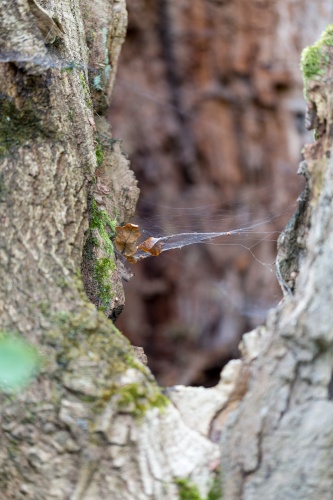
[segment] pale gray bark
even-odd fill
[[[307,177],[309,191],[300,203],[300,211],[280,239],[281,255],[286,294],[282,303],[270,314],[257,359],[252,362],[249,389],[241,403],[229,417],[222,441],[222,464],[225,497],[229,500],[238,499],[250,500],[259,499],[315,499],[328,500],[332,498],[333,486],[333,411],[332,394],[333,346],[332,342],[333,322],[332,294],[333,288],[332,252],[333,248],[333,183],[332,138],[333,109],[332,102],[333,54],[331,42],[322,49],[324,56],[314,55],[312,70],[317,68],[317,75],[306,84],[307,97],[313,117],[310,124],[316,130],[317,140],[304,149],[305,163],[301,164],[300,172]]]

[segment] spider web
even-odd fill
[[[236,209],[220,210],[214,205],[177,208],[151,204],[149,211],[155,211],[155,215],[150,216],[139,210],[136,220],[139,226],[142,235],[146,241],[150,240],[154,247],[160,249],[160,253],[176,249],[180,249],[186,246],[202,243],[214,245],[232,246],[236,245],[250,252],[257,261],[265,266],[273,265],[262,262],[255,254],[255,249],[262,243],[276,243],[279,234],[298,204],[295,202],[282,211],[262,218],[256,218],[257,210]],[[150,257],[152,253],[143,250],[139,247],[135,255],[137,261]],[[192,231],[197,226],[207,229],[207,231]],[[163,208],[163,215],[156,214]],[[150,203],[146,201],[146,206]],[[217,230],[212,231],[213,227]]]

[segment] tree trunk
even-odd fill
[[[308,52],[304,63],[312,126],[316,127],[317,141],[306,149],[303,171],[309,179],[310,202],[307,194],[296,217],[280,241],[279,273],[286,295],[283,304],[271,314],[267,327],[246,336],[243,344],[244,360],[231,362],[223,372],[220,384],[214,389],[176,388],[167,392],[173,404],[159,390],[151,374],[109,318],[118,316],[124,301],[121,280],[122,269],[111,242],[116,223],[126,222],[134,211],[138,190],[119,143],[112,138],[104,116],[110,99],[119,50],[124,37],[126,18],[124,1],[99,0],[97,13],[89,2],[60,0],[52,11],[53,2],[44,2],[45,11],[33,0],[4,1],[0,16],[1,159],[0,170],[1,269],[0,292],[0,361],[10,344],[15,365],[27,358],[28,346],[19,357],[9,339],[22,346],[22,337],[39,351],[33,366],[40,371],[25,389],[18,392],[9,385],[0,362],[1,404],[0,498],[61,499],[88,499],[107,498],[120,500],[220,498],[214,479],[221,455],[215,438],[222,433],[224,498],[331,498],[332,484],[332,382],[331,254],[333,243],[330,228],[332,223],[331,136],[332,116],[331,91],[332,32],[319,46]]]
[[[118,142],[113,139],[104,116],[110,99],[118,57],[126,26],[125,1],[99,0],[97,10],[94,3],[82,0],[43,2],[43,8],[32,0],[3,1],[0,17],[1,154],[0,177],[1,209],[0,354],[3,358],[9,344],[15,370],[20,364],[19,348],[22,337],[30,344],[22,358],[36,345],[40,359],[38,376],[23,391],[14,393],[2,371],[1,390],[0,498],[63,499],[117,499],[178,498],[180,491],[189,487],[184,478],[193,478],[202,495],[207,495],[214,474],[211,465],[219,457],[218,447],[207,438],[209,424],[200,432],[183,421],[178,411],[160,392],[148,369],[137,359],[134,350],[109,319],[118,316],[124,302],[120,265],[115,255],[111,240],[116,223],[126,222],[133,213],[138,194],[135,180]],[[11,339],[17,343],[14,354]],[[227,399],[222,390],[222,402]]]
[[[256,360],[246,362],[250,372],[249,389],[242,402],[228,420],[222,441],[222,463],[225,499],[315,499],[328,500],[332,498],[333,484],[333,405],[332,401],[333,359],[332,329],[333,323],[332,294],[333,206],[332,132],[333,116],[332,98],[333,56],[333,29],[331,24],[317,44],[303,51],[302,62],[308,108],[308,127],[315,130],[315,142],[304,148],[305,161],[300,165],[300,172],[308,181],[308,186],[300,201],[299,211],[279,239],[280,252],[278,266],[285,293],[284,302],[270,314]]]

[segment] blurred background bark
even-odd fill
[[[120,63],[110,115],[114,136],[122,138],[142,190],[137,212],[151,220],[156,216],[162,232],[179,230],[179,222],[191,231],[210,231],[209,221],[216,211],[226,210],[227,230],[251,224],[255,220],[271,218],[259,231],[281,231],[293,210],[287,210],[296,200],[303,183],[296,175],[302,145],[307,139],[304,124],[305,112],[299,63],[301,48],[314,42],[332,17],[333,7],[329,0],[290,0],[127,0],[129,28]],[[268,308],[279,301],[281,294],[273,269],[258,262],[246,248],[252,245],[246,240],[225,240],[226,246],[199,245],[171,252],[135,265],[135,277],[126,286],[126,308],[116,324],[134,344],[144,347],[151,367],[161,385],[186,384],[214,385],[226,360],[238,355],[237,346],[241,335],[263,321]],[[263,241],[259,234],[254,241],[256,258],[265,263],[275,262],[277,233]],[[203,207],[210,208],[191,211],[176,211],[176,207]],[[286,210],[284,217],[274,217]]]

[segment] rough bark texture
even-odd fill
[[[160,392],[148,369],[139,361],[129,343],[106,317],[118,315],[124,301],[117,261],[110,238],[116,222],[126,221],[132,215],[138,194],[136,183],[118,142],[113,140],[103,115],[110,99],[118,55],[125,32],[126,14],[124,1],[101,0],[96,3],[74,0],[42,3],[43,10],[35,1],[2,1],[0,17],[0,104],[1,162],[0,166],[1,222],[0,336],[18,334],[36,346],[43,359],[38,376],[24,391],[17,394],[2,392],[0,396],[0,498],[61,499],[175,499],[180,495],[176,479],[193,478],[203,496],[207,494],[213,474],[210,464],[218,458],[218,447],[204,434],[184,423],[178,411]],[[80,274],[81,267],[88,296],[105,314],[88,301]]]
[[[300,189],[300,180],[295,174],[304,142],[304,104],[299,66],[300,53],[303,47],[315,41],[333,14],[332,2],[328,0],[279,0],[273,1],[239,0],[216,2],[205,0],[128,0],[129,29],[120,64],[110,116],[115,134],[123,139],[141,188],[139,207],[150,220],[159,215],[158,224],[166,231],[183,227],[201,231],[218,230],[219,224],[226,230],[250,224],[251,218],[262,219],[280,212],[294,202]],[[259,234],[256,240],[219,240],[226,246],[198,245],[149,260],[132,267],[136,275],[126,287],[127,306],[133,313],[122,315],[118,326],[134,343],[144,346],[152,368],[162,385],[213,383],[227,357],[236,355],[240,335],[264,320],[267,309],[280,300],[280,291],[273,273],[259,263],[236,242],[249,246],[264,236]],[[266,241],[256,245],[253,250],[259,260],[270,264],[276,257],[276,241]],[[276,218],[258,230],[281,231],[293,211],[283,220]],[[193,214],[180,211],[174,216],[174,207],[213,206],[210,213],[197,211]],[[214,209],[227,209],[218,222]],[[214,227],[210,226],[210,217],[215,219]],[[229,219],[224,227],[223,216]]]
[[[222,464],[225,498],[250,500],[259,498],[290,499],[331,499],[333,488],[333,471],[332,334],[333,319],[332,315],[333,185],[332,148],[333,109],[332,104],[333,62],[333,30],[331,25],[324,38],[317,44],[306,51],[303,56],[303,67],[309,111],[313,118],[307,123],[315,130],[316,142],[305,147],[304,153],[305,161],[301,166],[301,170],[308,180],[309,195],[301,203],[299,216],[290,225],[280,239],[283,250],[282,261],[286,263],[286,248],[291,262],[290,271],[292,275],[287,275],[286,266],[282,282],[288,280],[286,297],[280,307],[271,312],[256,362],[252,366],[252,375],[249,381],[249,390],[236,411],[230,416],[222,441]],[[302,256],[295,267],[295,256],[298,254]]]
[[[43,358],[38,376],[24,391],[13,395],[3,390],[0,397],[0,498],[75,499],[153,500],[207,497],[221,456],[215,440],[223,434],[223,469],[225,498],[331,498],[332,484],[332,286],[332,160],[332,32],[324,45],[311,52],[307,70],[309,107],[318,138],[317,143],[306,148],[303,169],[308,178],[312,199],[301,207],[302,219],[281,242],[284,252],[280,281],[287,284],[288,298],[271,316],[267,326],[246,336],[243,343],[244,360],[228,364],[216,389],[178,388],[167,391],[172,403],[162,395],[148,369],[137,358],[134,350],[106,316],[116,316],[122,303],[120,272],[111,242],[115,222],[125,222],[133,211],[137,196],[136,184],[117,142],[113,140],[103,116],[95,120],[95,111],[101,116],[107,109],[126,20],[124,1],[99,0],[100,17],[88,2],[61,0],[56,4],[43,2],[43,10],[33,1],[4,2],[0,15],[1,161],[0,167],[1,221],[0,339],[17,333],[36,346]],[[303,257],[295,265],[296,245],[303,250]],[[92,301],[105,312],[100,311],[87,299],[83,282]]]

